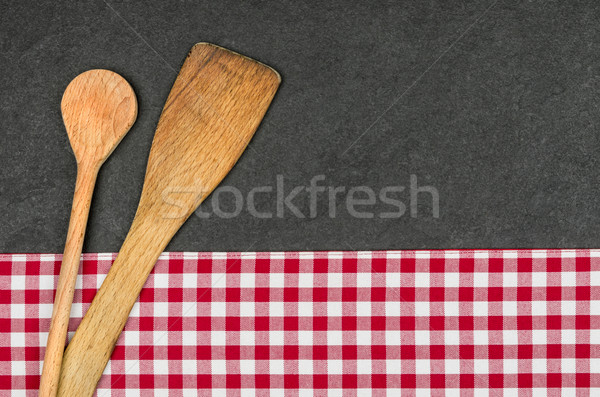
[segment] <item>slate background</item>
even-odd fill
[[[0,11],[0,252],[62,252],[75,180],[75,163],[62,123],[59,104],[64,88],[77,74],[91,68],[109,68],[121,74],[134,86],[139,102],[139,120],[99,172],[84,250],[90,252],[118,252],[136,211],[153,133],[165,100],[187,51],[198,41],[214,42],[264,62],[279,70],[284,82],[252,143],[223,185],[234,186],[245,194],[255,186],[276,185],[276,175],[283,175],[286,186],[308,185],[314,175],[324,174],[329,186],[367,185],[376,190],[388,185],[408,185],[410,174],[417,175],[419,183],[437,187],[440,195],[440,218],[431,216],[431,200],[423,199],[416,219],[407,214],[398,219],[357,219],[348,215],[340,198],[337,218],[328,217],[327,198],[321,198],[317,218],[296,219],[288,212],[284,218],[256,219],[245,212],[233,219],[191,217],[167,248],[172,251],[382,249],[441,248],[598,247],[600,239],[598,170],[600,97],[600,4],[596,1],[461,1],[341,2],[258,1],[240,2],[147,1],[101,1],[1,2]],[[274,208],[274,197],[262,197],[260,209]],[[308,200],[304,195],[295,201],[307,213]],[[391,208],[380,203],[375,208],[378,213]]]

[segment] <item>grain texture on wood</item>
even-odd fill
[[[77,176],[70,221],[55,298],[51,323],[40,384],[40,396],[45,397],[56,396],[61,364],[66,341],[69,318],[81,253],[91,201],[97,174],[102,164],[133,125],[137,115],[137,100],[131,87],[120,75],[107,70],[90,70],[79,75],[69,84],[63,96],[61,107],[64,122],[77,163]]]
[[[280,76],[270,67],[212,44],[200,43],[193,47],[185,61],[168,97],[159,121],[150,152],[142,194],[132,226],[116,259],[65,353],[59,387],[59,396],[88,396],[92,395],[131,310],[159,255],[184,222],[227,174],[239,158],[258,127],[280,83]]]

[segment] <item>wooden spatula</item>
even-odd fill
[[[114,263],[65,352],[59,386],[59,396],[91,396],[94,391],[132,307],[161,252],[185,221],[227,174],[239,158],[261,121],[280,83],[280,77],[273,69],[256,61],[211,44],[201,43],[193,47],[185,61],[166,102],[156,130],[149,158],[141,199],[131,228]]]

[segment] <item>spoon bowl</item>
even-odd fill
[[[63,119],[72,148],[78,163],[85,161],[103,162],[109,156],[132,126],[137,116],[137,102],[135,94],[128,82],[119,75],[109,70],[96,69],[87,71],[77,76],[67,87],[62,98],[61,107]]]

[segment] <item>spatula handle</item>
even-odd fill
[[[66,341],[71,308],[82,248],[92,196],[98,170],[95,166],[78,165],[77,177],[73,200],[71,215],[56,293],[41,378],[39,396],[44,397],[51,397],[56,396],[61,364]]]
[[[67,348],[64,355],[58,393],[59,396],[92,396],[132,308],[144,284],[159,256],[176,230],[166,233],[171,235],[167,238],[156,237],[164,234],[156,230],[161,220],[155,220],[151,223],[144,223],[144,218],[137,215],[117,257]]]

